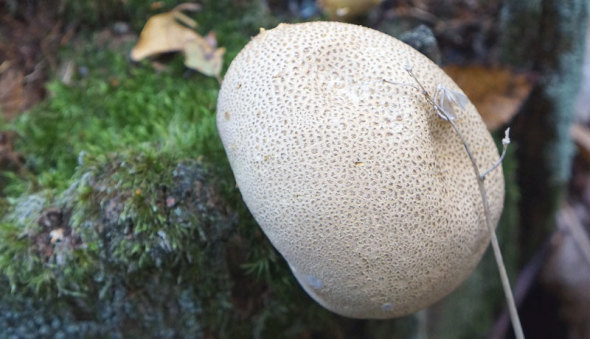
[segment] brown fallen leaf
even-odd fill
[[[59,48],[65,44],[67,36],[76,29],[77,25],[64,26],[55,8],[55,3],[50,1],[37,2],[34,6],[24,6],[20,9],[28,8],[20,15],[16,15],[7,10],[0,9],[0,71],[0,115],[7,120],[13,119],[20,114],[32,107],[46,96],[46,84],[49,74],[55,72],[53,60]]]
[[[203,40],[196,40],[189,42],[185,45],[185,65],[189,68],[196,70],[206,75],[215,77],[221,81],[219,76],[223,63],[223,56],[225,52],[225,48],[216,48],[217,44],[214,32],[210,32]]]
[[[148,19],[140,35],[139,40],[132,50],[131,55],[132,60],[137,61],[153,55],[169,52],[182,51],[187,41],[190,41],[200,37],[191,27],[196,27],[196,23],[181,12],[181,10],[189,10],[196,11],[200,7],[194,3],[194,7],[186,6],[190,4],[183,4],[178,6],[169,12],[155,15]],[[180,20],[185,26],[179,23]]]
[[[462,89],[476,107],[481,115],[489,130],[494,130],[509,122],[518,111],[522,104],[529,94],[533,86],[533,82],[527,75],[519,74],[515,74],[509,70],[504,68],[477,66],[448,66],[443,69]]]
[[[347,21],[364,14],[380,4],[383,0],[318,0],[317,5],[331,20]]]
[[[139,40],[131,52],[131,59],[137,61],[153,55],[170,52],[183,52],[185,56],[185,65],[206,75],[215,77],[219,79],[223,60],[224,48],[217,48],[217,43],[215,35],[212,31],[207,37],[203,37],[193,30],[198,25],[195,21],[181,12],[184,10],[195,11],[199,9],[199,5],[191,3],[186,3],[178,6],[169,12],[164,13],[153,16],[147,21],[145,26],[140,35]]]
[[[155,1],[157,2],[153,2],[150,6],[150,10],[157,10],[163,8],[165,4],[164,5],[163,1]]]

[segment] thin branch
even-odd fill
[[[481,180],[485,180],[486,175],[488,174],[496,168],[502,163],[507,151],[508,146],[511,142],[509,136],[510,128],[507,128],[505,132],[505,137],[502,139],[503,149],[502,153],[499,159],[492,167],[487,170],[482,174],[481,175]]]
[[[497,167],[503,158],[510,140],[508,136],[509,130],[506,134],[506,138],[503,140],[504,148],[502,156],[499,161],[481,176],[476,160],[471,151],[463,135],[454,121],[455,117],[438,105],[414,74],[412,66],[408,64],[405,68],[411,77],[415,80],[428,103],[433,107],[439,116],[450,123],[456,133],[460,138],[473,167],[483,204],[487,228],[490,234],[493,251],[498,268],[510,315],[516,339],[524,339],[524,335],[512,292],[510,284],[494,227],[491,220],[491,213],[487,196],[484,184],[484,179],[486,175]]]
[[[508,277],[494,227],[491,221],[491,214],[483,179],[479,172],[477,164],[457,126],[452,120],[449,120],[456,133],[460,135],[462,141],[472,163],[477,180],[484,207],[485,216],[487,226],[490,233],[493,251],[498,268],[503,288],[507,302],[512,323],[516,339],[525,339],[524,335]]]
[[[517,280],[514,285],[514,297],[517,306],[521,305],[529,294],[534,286],[548,256],[551,234],[543,243],[541,247],[536,249],[534,256],[525,264],[523,269],[521,270]],[[496,322],[489,334],[488,339],[501,339],[506,338],[506,334],[510,325],[510,319],[508,311],[506,309],[502,311],[502,313],[496,320]]]

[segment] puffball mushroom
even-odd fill
[[[271,30],[261,30],[234,59],[226,74],[218,99],[217,126],[239,188],[247,206],[272,243],[287,261],[300,284],[311,297],[326,308],[341,315],[356,318],[389,318],[409,314],[428,306],[454,290],[475,268],[490,240],[481,198],[473,168],[459,137],[448,122],[437,114],[406,70],[409,65],[422,85],[433,95],[438,87],[462,93],[460,89],[439,67],[410,47],[388,35],[360,26],[331,22],[314,22],[294,25],[282,24]],[[454,107],[455,119],[482,170],[491,166],[500,158],[494,142],[474,106],[468,101],[464,108]],[[501,169],[496,169],[485,178],[493,225],[497,224],[503,206],[504,182]]]

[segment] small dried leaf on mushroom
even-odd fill
[[[455,110],[455,106],[459,106],[461,108],[465,108],[465,106],[468,102],[468,98],[464,94],[457,91],[451,90],[438,84],[434,100],[436,103],[452,120],[456,118]],[[447,117],[439,112],[437,112],[441,118],[447,120]]]

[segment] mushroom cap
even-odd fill
[[[448,122],[439,117],[406,70],[408,64],[427,90],[433,95],[439,86],[462,93],[460,89],[439,67],[410,47],[388,35],[356,25],[331,22],[313,22],[293,25],[282,24],[253,38],[233,61],[227,72],[218,98],[217,125],[236,180],[246,205],[272,243],[287,261],[298,281],[310,296],[329,310],[352,318],[388,318],[406,315],[429,306],[456,288],[475,268],[490,240],[481,198],[473,168],[459,137]],[[456,123],[464,135],[481,170],[491,167],[499,158],[494,142],[474,106],[468,101],[464,108],[455,107]],[[493,225],[497,224],[503,206],[504,182],[501,169],[495,169],[485,180]]]

